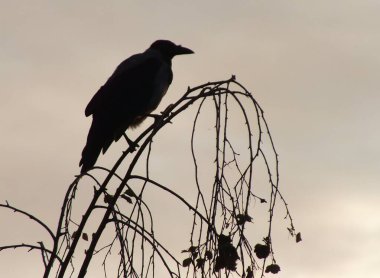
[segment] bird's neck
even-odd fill
[[[171,62],[173,57],[171,56],[169,56],[163,53],[158,50],[150,48],[145,52],[150,52],[152,55],[157,56],[158,56],[164,61],[171,67],[172,63]]]

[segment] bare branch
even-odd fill
[[[7,200],[6,203],[7,204],[0,204],[0,207],[2,207],[13,210],[13,211],[24,215],[28,217],[39,224],[40,225],[49,233],[53,240],[55,240],[55,238],[54,234],[47,225],[36,217],[31,214],[27,212],[17,208],[9,204]]]

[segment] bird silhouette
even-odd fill
[[[82,152],[82,157],[79,164],[82,173],[86,172],[94,166],[101,152],[105,153],[113,141],[118,141],[124,134],[128,128],[137,126],[157,107],[172,81],[173,75],[171,68],[171,62],[173,57],[178,55],[195,53],[192,50],[167,40],[156,40],[148,49],[142,53],[136,54],[123,61],[116,69],[106,82],[97,92],[89,102],[85,110],[85,115],[93,117],[86,144]],[[129,144],[133,143],[126,137]]]

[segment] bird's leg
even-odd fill
[[[154,114],[152,113],[147,115],[147,117],[151,117],[154,118],[155,124],[156,124],[161,121],[165,118],[168,117],[169,112],[171,109],[173,105],[174,104],[170,104],[164,111],[160,112],[160,114]]]
[[[154,119],[154,125],[156,125],[161,122],[162,122],[162,121],[164,118],[164,116],[159,114],[148,114],[147,117],[150,117]]]
[[[157,120],[163,116],[159,114],[151,114],[153,113],[147,115],[147,117],[150,117],[155,119],[153,120]]]
[[[129,148],[131,152],[137,151],[136,150],[136,148],[140,146],[139,145],[130,139],[126,134],[125,132],[123,135],[129,145]]]
[[[169,104],[164,111],[161,112],[161,114],[165,117],[167,117],[169,113],[174,105],[175,104]]]

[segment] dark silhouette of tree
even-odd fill
[[[143,130],[134,142],[138,149],[128,148],[124,151],[111,169],[96,167],[92,170],[77,177],[68,188],[65,196],[55,233],[40,220],[28,213],[13,206],[7,202],[0,207],[23,214],[43,227],[51,237],[50,243],[46,240],[34,244],[19,244],[0,247],[0,251],[13,248],[23,248],[40,251],[45,270],[44,277],[85,277],[91,261],[100,255],[105,278],[109,273],[107,263],[112,252],[117,252],[118,266],[114,271],[117,277],[156,277],[158,272],[165,270],[167,277],[243,277],[248,278],[256,276],[264,277],[264,273],[276,273],[281,270],[275,259],[272,237],[273,218],[276,204],[279,199],[284,205],[289,226],[288,230],[291,236],[295,237],[297,242],[301,240],[301,235],[295,230],[288,206],[279,190],[278,155],[262,109],[250,92],[233,77],[227,80],[207,83],[188,89],[178,101],[168,106],[150,126]],[[195,200],[179,194],[167,185],[153,179],[150,174],[153,140],[158,133],[169,124],[175,124],[176,117],[191,110],[189,106],[196,107],[192,128],[190,142],[191,154],[194,168],[187,171],[194,172],[194,188]],[[155,229],[157,212],[151,209],[151,205],[145,196],[151,188],[161,191],[173,200],[173,209],[179,204],[189,209],[192,215],[189,234],[183,237],[185,241],[176,243],[184,249],[179,256],[159,239],[163,237]],[[207,118],[213,122],[214,137],[209,140],[215,143],[212,162],[206,169],[211,182],[203,182],[204,170],[200,165],[196,141],[197,132],[201,122],[200,117],[205,111],[206,104],[214,108],[211,114],[207,114]],[[268,212],[266,233],[261,235],[262,242],[252,242],[248,233],[249,227],[255,225],[253,219],[254,207],[266,206]],[[268,196],[259,196],[255,189],[255,165],[260,161],[267,173],[268,187]],[[85,210],[78,213],[78,204],[75,198],[82,188],[79,186],[86,180],[94,184],[92,197]],[[231,139],[231,122],[233,118],[244,124],[238,132],[240,137],[246,140],[238,143]],[[175,233],[176,219],[171,219],[174,225],[165,228],[168,233]],[[137,163],[143,163],[145,169],[143,175],[137,171]],[[88,245],[80,262],[76,259],[83,250],[83,242]],[[90,224],[93,228],[95,233],[89,234],[85,231]]]

